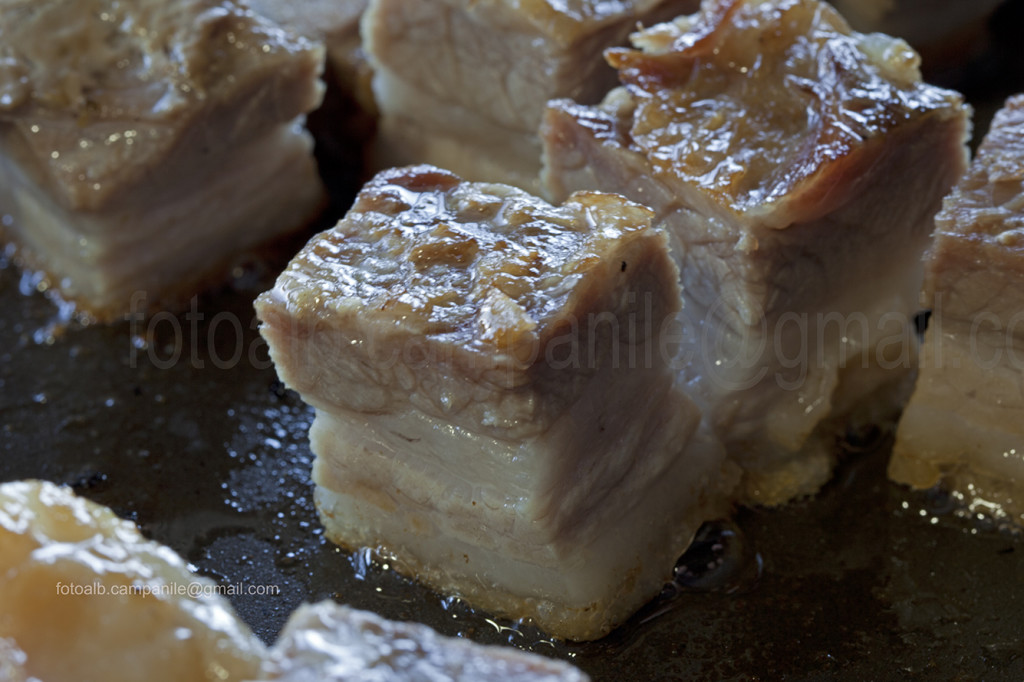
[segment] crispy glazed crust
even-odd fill
[[[870,171],[871,143],[903,125],[929,115],[949,118],[962,115],[963,101],[959,94],[921,83],[918,56],[903,41],[878,34],[856,34],[831,7],[816,0],[787,0],[765,3],[748,0],[715,0],[705,3],[702,12],[634,34],[635,49],[610,49],[606,55],[635,102],[628,133],[632,146],[645,156],[655,174],[682,182],[705,193],[714,204],[779,227],[820,217],[858,192],[858,178]]]

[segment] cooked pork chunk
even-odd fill
[[[442,637],[425,625],[387,621],[370,613],[356,610],[330,602],[301,606],[291,617],[271,652],[268,679],[284,682],[345,682],[372,678],[376,682],[417,682],[431,680],[447,680],[451,682],[478,682],[482,680],[500,680],[504,682],[583,682],[589,678],[570,665],[504,646],[481,646],[462,639]]]
[[[369,0],[307,0],[297,3],[286,0],[246,0],[248,5],[255,11],[297,34],[321,41],[325,44],[327,57],[338,72],[347,72],[357,65],[359,59],[356,55],[360,51],[359,20]]]
[[[702,520],[718,515],[733,481],[719,448],[700,431],[701,414],[673,385],[671,324],[679,305],[678,272],[668,256],[664,235],[650,228],[650,211],[616,196],[580,192],[556,207],[509,186],[462,182],[449,172],[421,166],[383,172],[363,189],[345,220],[310,242],[256,305],[279,376],[317,410],[311,433],[317,501],[329,537],[344,546],[378,548],[402,571],[483,608],[513,617],[530,617],[553,634],[581,640],[601,636],[657,593]]]
[[[637,23],[696,9],[697,0],[620,0],[612,3],[595,0],[493,0],[485,3],[462,0],[372,0],[363,21],[363,38],[375,72],[373,87],[381,111],[380,162],[385,165],[425,162],[447,167],[470,179],[506,182],[529,189],[536,187],[541,155],[537,132],[546,100],[556,97],[570,97],[587,102],[597,101],[615,82],[615,75],[600,58],[603,48],[623,43]]]
[[[1024,95],[1011,98],[997,115],[969,171],[948,198],[936,220],[935,241],[926,265],[925,300],[933,310],[922,353],[917,387],[901,419],[890,467],[891,478],[922,489],[943,482],[974,511],[1024,525],[1024,397],[1021,378],[1024,366],[1024,250]]]
[[[745,470],[744,498],[770,505],[816,491],[832,472],[836,432],[846,428],[855,407],[871,422],[893,410],[914,363],[912,325],[922,276],[920,262],[940,200],[966,164],[967,111],[957,94],[920,83],[916,55],[903,42],[883,36],[854,34],[831,7],[815,0],[711,0],[697,13],[634,35],[635,48],[608,52],[624,84],[596,107],[559,99],[548,106],[544,128],[546,188],[555,200],[581,189],[619,192],[656,210],[656,222],[669,232],[681,274],[687,342],[679,358],[680,379],[711,413],[732,455]]]
[[[247,0],[247,4],[257,12],[295,33],[324,43],[330,72],[343,88],[368,110],[374,110],[370,88],[370,70],[363,50],[359,33],[360,18],[368,4],[368,0],[304,0],[297,2],[290,0]]]
[[[227,601],[216,593],[214,582],[191,573],[184,561],[167,548],[144,539],[131,523],[118,519],[109,509],[79,498],[67,489],[40,482],[16,482],[0,485],[0,679],[53,682],[115,682],[144,679],[154,682],[218,682],[252,680],[259,672],[266,653],[263,646],[236,617]]]
[[[311,139],[300,129],[301,116],[319,103],[322,48],[284,32],[229,0],[0,0],[0,232],[19,246],[19,260],[27,267],[46,271],[51,286],[100,317],[111,318],[128,309],[136,291],[150,307],[177,295],[186,295],[234,254],[307,223],[318,210],[324,196],[311,155]]]

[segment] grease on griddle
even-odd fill
[[[673,584],[681,590],[714,591],[729,594],[739,591],[752,589],[760,578],[763,567],[763,561],[739,526],[731,521],[716,521],[702,526],[690,546],[675,567]]]

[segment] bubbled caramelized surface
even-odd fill
[[[615,195],[577,193],[560,206],[553,206],[518,189],[503,185],[463,182],[454,174],[427,166],[386,170],[365,186],[346,217],[337,226],[313,239],[297,256],[279,280],[275,292],[294,313],[326,314],[354,312],[399,326],[403,332],[455,336],[479,344],[506,345],[519,335],[532,333],[566,309],[577,283],[624,241],[650,232],[651,211]]]
[[[852,32],[843,18],[828,5],[814,0],[717,0],[706,4],[701,12],[633,35],[634,49],[612,49],[606,54],[637,103],[632,122],[631,138],[658,173],[677,176],[738,211],[764,210],[792,195],[867,141],[928,112],[939,110],[960,111],[960,95],[920,83],[919,57],[904,41],[877,34],[865,35]]]

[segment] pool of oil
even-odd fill
[[[302,602],[330,598],[395,619],[422,621],[447,634],[512,645],[571,661],[598,680],[1024,679],[1024,538],[964,516],[943,494],[910,492],[885,480],[888,440],[844,458],[834,481],[816,497],[773,510],[741,509],[732,521],[707,527],[658,598],[607,639],[583,644],[554,641],[528,626],[495,619],[402,578],[366,552],[346,553],[325,540],[312,501],[309,474],[312,458],[306,438],[312,411],[278,381],[253,319],[252,298],[271,283],[277,265],[240,269],[231,284],[193,300],[185,311],[105,325],[79,326],[37,289],[39,283],[4,261],[0,267],[0,481],[37,477],[65,484],[136,522],[147,535],[176,549],[200,572],[228,585],[273,586],[274,594],[230,596],[236,609],[262,639],[272,642],[290,612]],[[986,58],[959,75],[963,88],[979,107],[978,128],[983,132],[992,104],[1013,90],[1024,90],[1020,52],[995,45]]]

